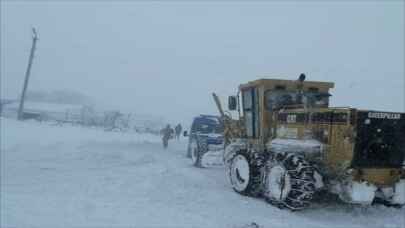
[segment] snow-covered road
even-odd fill
[[[383,206],[375,206],[367,208],[352,207],[335,203],[327,206],[318,205],[314,208],[294,213],[272,207],[262,200],[240,196],[232,191],[228,185],[223,168],[201,169],[194,168],[185,157],[186,140],[172,143],[167,150],[163,150],[158,137],[151,135],[142,135],[131,133],[105,132],[95,129],[66,126],[53,126],[31,122],[19,122],[7,119],[1,119],[1,212],[0,216],[1,227],[205,227],[223,227],[230,228],[253,227],[248,224],[255,223],[265,228],[292,227],[324,228],[335,227],[370,227],[405,228],[405,209],[388,208]]]

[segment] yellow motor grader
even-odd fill
[[[378,200],[393,205],[405,205],[405,175],[404,168],[405,146],[405,113],[399,113],[364,110],[347,107],[329,107],[330,90],[335,86],[330,82],[305,81],[305,75],[301,74],[298,80],[260,79],[240,85],[237,95],[228,97],[228,110],[238,111],[238,118],[234,119],[223,111],[218,98],[214,93],[214,98],[225,126],[225,141],[224,160],[232,188],[237,192],[243,195],[263,197],[270,203],[282,208],[298,210],[308,207],[315,196],[321,192],[326,192],[338,195],[340,199],[348,203],[368,205]]]

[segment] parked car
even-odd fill
[[[224,141],[223,132],[224,129],[218,116],[206,115],[200,115],[194,118],[191,126],[190,133],[185,132],[185,135],[189,136],[188,146],[187,151],[187,157],[191,158],[193,165],[197,167],[204,167],[213,163],[217,164],[218,158],[222,162],[222,151],[224,147],[223,144]]]

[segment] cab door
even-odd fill
[[[249,88],[242,91],[242,97],[243,111],[245,123],[247,137],[250,138],[258,138],[260,134],[259,122],[260,120],[259,116],[258,101],[258,93],[257,88]]]

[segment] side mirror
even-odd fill
[[[228,99],[228,109],[231,110],[236,110],[237,106],[237,100],[236,96],[229,96]]]
[[[184,131],[183,134],[184,137],[188,137],[188,132],[186,131]]]

